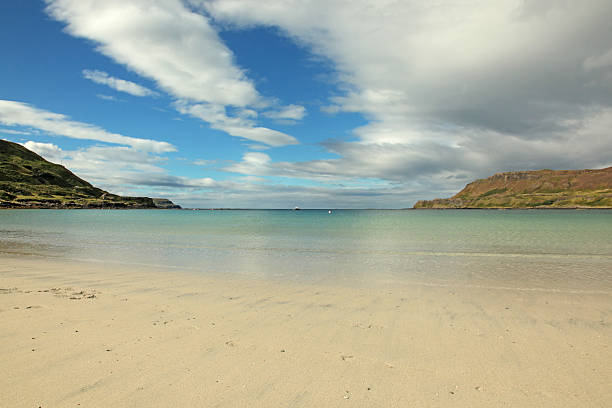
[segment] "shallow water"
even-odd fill
[[[301,281],[332,281],[350,284],[394,284],[409,283],[519,288],[523,290],[612,291],[612,210],[471,211],[467,210],[426,211],[338,210],[332,212],[313,210],[294,211],[282,210],[197,211],[151,210],[1,210],[0,215],[0,255],[18,254],[26,256],[47,257],[186,269],[198,273],[243,275],[267,279],[287,279]]]

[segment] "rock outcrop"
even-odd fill
[[[175,204],[171,201],[169,199],[161,198],[152,198],[153,202],[157,208],[166,209],[179,209],[182,207],[180,206]]]

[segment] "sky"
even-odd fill
[[[608,0],[441,0],[437,1],[353,0],[7,0],[0,2],[0,138],[20,143],[51,161],[62,164],[96,186],[118,194],[168,198],[185,207],[282,208],[407,208],[417,200],[452,196],[470,181],[507,170],[604,168],[612,165],[612,3]]]

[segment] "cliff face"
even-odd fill
[[[86,181],[78,177],[63,166],[49,162],[35,153],[16,143],[0,140],[0,207],[8,208],[174,208],[179,207],[167,200],[173,207],[166,202],[164,206],[158,207],[152,198],[145,197],[124,197],[116,195],[95,187]]]
[[[447,199],[437,199],[417,202],[413,208],[591,208],[612,208],[612,167],[596,170],[545,170],[498,173],[486,179],[480,179],[469,184],[455,196]]]

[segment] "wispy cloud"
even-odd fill
[[[303,119],[306,115],[306,107],[299,105],[288,105],[277,110],[272,110],[264,112],[263,116],[274,119],[279,120],[298,121]]]
[[[0,133],[10,134],[17,135],[28,135],[32,133],[30,132],[19,130],[12,129],[0,128]]]
[[[21,102],[5,100],[0,100],[0,123],[11,126],[17,125],[31,127],[52,134],[77,139],[93,140],[112,144],[127,145],[139,150],[159,153],[176,151],[175,147],[169,143],[147,139],[135,138],[109,132],[94,125],[70,120],[67,116],[43,110]]]
[[[123,101],[111,95],[101,94],[96,94],[97,97],[104,100],[111,101]]]
[[[137,84],[133,82],[113,77],[104,71],[96,70],[88,70],[86,69],[82,71],[83,77],[99,84],[105,85],[118,91],[127,93],[136,96],[144,97],[145,96],[155,96],[159,94],[143,86]]]
[[[139,74],[156,81],[160,87],[178,98],[190,101],[215,103],[223,105],[246,106],[257,102],[259,96],[252,83],[234,63],[233,54],[223,43],[207,18],[188,9],[183,1],[177,0],[158,1],[153,3],[147,0],[135,0],[127,2],[122,0],[107,0],[102,2],[93,0],[47,0],[48,11],[54,18],[67,24],[66,29],[72,35],[89,39],[96,42],[98,51],[129,67]]]
[[[217,161],[213,160],[197,159],[193,161],[192,164],[199,166],[208,166],[215,163]]]
[[[193,117],[199,118],[209,123],[212,128],[224,131],[230,135],[267,144],[271,146],[277,146],[297,144],[298,142],[294,137],[278,131],[264,127],[256,126],[250,115],[237,116],[231,117],[227,116],[225,107],[221,105],[203,104],[190,104],[180,101],[174,104],[176,108],[180,113],[187,114]]]
[[[152,3],[147,0],[107,0],[103,2],[92,0],[46,0],[48,13],[56,19],[67,24],[66,29],[72,35],[93,40],[97,45],[97,50],[137,73],[156,82],[159,87],[181,101],[187,112],[190,104],[196,104],[195,111],[201,111],[200,105],[210,105],[218,109],[227,107],[264,107],[266,103],[256,90],[254,84],[235,63],[233,53],[222,41],[206,16],[196,12],[183,1],[173,0]],[[252,122],[235,123],[237,118],[226,116],[216,116],[213,122],[208,121],[208,115],[192,115],[210,123],[215,128],[235,136],[273,145],[293,144],[297,142],[294,138],[277,131],[257,126]],[[108,85],[127,87],[125,83],[99,73],[91,76]]]

